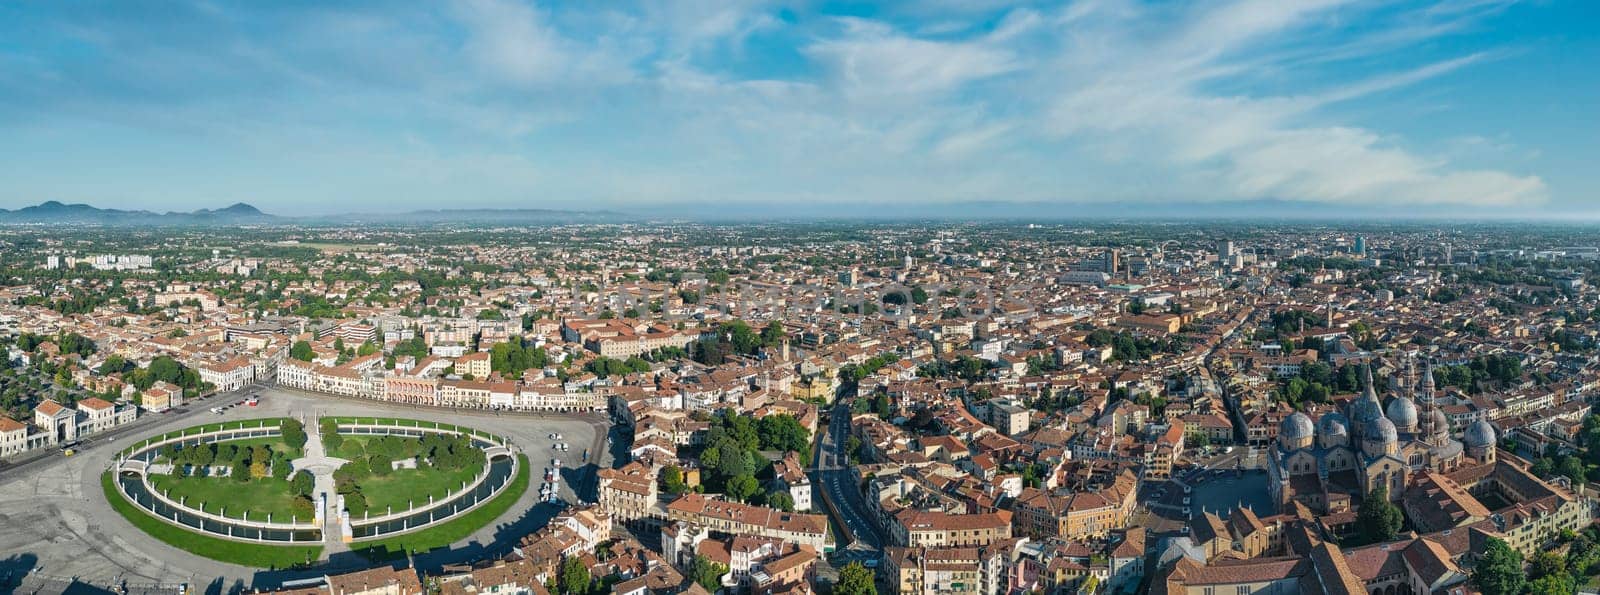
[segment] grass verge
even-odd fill
[[[280,569],[306,565],[307,560],[314,562],[320,557],[322,546],[280,546],[246,543],[211,537],[177,527],[158,519],[129,501],[116,489],[112,472],[108,471],[102,474],[102,485],[104,496],[113,508],[136,527],[152,537],[189,553],[224,562],[259,568]]]
[[[466,538],[484,526],[492,522],[517,502],[529,487],[529,463],[526,455],[518,455],[518,469],[507,488],[485,504],[443,524],[411,533],[370,541],[351,543],[352,550],[361,552],[369,558],[376,560],[400,557],[408,553],[420,553],[446,546]]]

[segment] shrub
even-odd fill
[[[315,516],[315,503],[309,495],[300,495],[295,498],[291,504],[292,510],[297,517],[302,515]]]
[[[314,490],[314,479],[312,475],[305,471],[301,471],[294,474],[290,482],[290,491],[302,497],[308,498]]]
[[[390,474],[393,470],[393,462],[389,455],[383,454],[373,454],[368,459],[368,465],[371,473],[375,475],[382,476]]]

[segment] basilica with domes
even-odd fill
[[[1486,421],[1473,422],[1463,433],[1463,440],[1453,438],[1447,417],[1436,405],[1436,389],[1430,365],[1422,374],[1420,382],[1403,380],[1384,405],[1375,389],[1369,367],[1363,371],[1364,391],[1340,412],[1334,408],[1321,408],[1315,420],[1305,412],[1295,412],[1282,421],[1275,448],[1269,449],[1269,489],[1281,508],[1295,499],[1315,509],[1340,508],[1335,503],[1361,498],[1381,486],[1386,488],[1390,499],[1399,501],[1412,473],[1427,471],[1449,473],[1469,464],[1493,463],[1495,455],[1495,431]]]

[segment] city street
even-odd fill
[[[855,476],[849,469],[848,455],[845,451],[845,444],[849,431],[850,407],[841,402],[834,407],[818,466],[812,474],[814,483],[818,486],[822,497],[834,505],[829,510],[837,526],[851,533],[852,549],[880,550],[887,540],[872,515],[855,481]],[[833,515],[831,511],[836,509],[839,514]]]

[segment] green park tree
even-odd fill
[[[1392,540],[1399,532],[1403,523],[1403,513],[1389,501],[1386,486],[1379,486],[1370,492],[1361,504],[1356,521],[1356,526],[1364,542],[1375,543]]]
[[[1522,555],[1508,545],[1505,541],[1495,538],[1489,538],[1482,554],[1471,572],[1471,579],[1484,595],[1519,595],[1523,590],[1526,580],[1522,566]]]
[[[721,586],[721,577],[728,572],[729,568],[702,555],[697,555],[693,561],[690,574],[691,579],[709,592],[715,593]]]
[[[302,340],[294,343],[290,350],[290,357],[297,360],[310,362],[316,356],[309,342]]]
[[[838,580],[833,591],[834,595],[877,595],[877,591],[872,570],[868,569],[858,562],[852,562],[840,571]]]

